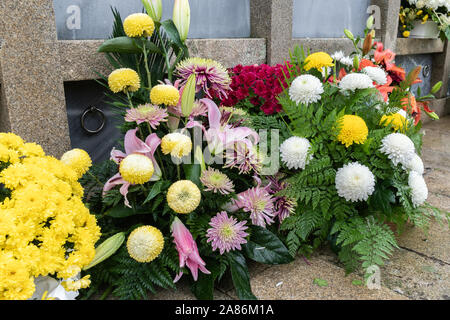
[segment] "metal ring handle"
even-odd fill
[[[81,127],[87,132],[91,134],[95,134],[100,132],[103,129],[106,122],[106,117],[104,113],[98,108],[93,106],[89,106],[83,113],[81,117]],[[88,129],[85,124],[85,122],[86,116],[90,113],[95,113],[99,114],[102,120],[101,124],[100,125],[97,129],[93,130]]]

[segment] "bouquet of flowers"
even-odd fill
[[[123,120],[122,130],[125,134],[122,150],[111,150],[111,160],[93,168],[83,181],[88,193],[86,200],[90,209],[97,216],[105,238],[118,234],[125,234],[126,242],[113,241],[109,250],[109,259],[91,268],[92,284],[88,297],[106,284],[105,297],[111,292],[122,299],[145,299],[149,291],[155,293],[157,287],[170,288],[186,273],[192,275],[192,290],[199,299],[212,299],[214,286],[229,269],[238,295],[241,299],[254,299],[250,286],[246,259],[271,264],[289,263],[293,259],[285,246],[274,233],[276,213],[271,189],[261,186],[260,172],[265,167],[259,149],[261,142],[257,132],[243,125],[243,116],[232,108],[220,109],[211,98],[216,97],[226,99],[231,80],[226,69],[216,61],[188,56],[180,26],[189,24],[177,18],[179,11],[188,10],[188,1],[176,1],[174,11],[174,19],[159,23],[148,6],[146,14],[135,14],[127,17],[123,23],[116,12],[115,37],[105,42],[99,51],[107,51],[115,69],[103,83],[112,91],[109,95]],[[171,54],[178,56],[170,60]],[[134,46],[142,49],[133,51]],[[184,12],[181,17],[189,16]]]
[[[345,34],[353,43],[355,50],[350,56],[344,55],[342,51],[336,52],[330,56],[335,62],[334,70],[337,72],[328,79],[332,82],[335,78],[339,81],[350,72],[357,70],[362,72],[377,80],[374,85],[382,96],[385,102],[388,102],[390,94],[396,90],[398,93],[402,92],[401,107],[410,115],[414,118],[415,125],[418,125],[423,112],[432,119],[436,120],[440,118],[430,109],[429,104],[434,98],[433,94],[441,90],[442,82],[436,83],[432,88],[429,94],[422,96],[420,87],[417,88],[417,97],[411,90],[411,86],[421,82],[419,75],[421,67],[416,67],[408,76],[403,68],[395,64],[395,53],[388,49],[385,50],[382,42],[373,42],[374,34],[374,30],[369,31],[372,27],[373,21],[370,16],[367,23],[366,35],[362,44],[360,36],[356,38],[349,30],[345,30]]]
[[[358,48],[359,39],[355,39],[349,30],[345,34],[355,43],[355,51],[352,58],[344,58],[335,53],[334,58],[323,51],[307,55],[298,46],[291,55],[291,60],[286,65],[288,72],[285,77],[287,85],[278,99],[284,111],[276,115],[278,122],[286,124],[275,127],[281,130],[280,158],[282,165],[277,175],[265,180],[271,186],[281,186],[274,195],[296,205],[284,215],[279,234],[284,240],[293,256],[298,253],[307,255],[324,242],[329,242],[349,272],[362,265],[368,277],[377,265],[382,265],[397,246],[395,236],[387,223],[396,224],[398,232],[407,221],[424,228],[432,217],[444,217],[443,213],[426,202],[428,191],[423,175],[424,167],[420,156],[422,139],[419,126],[405,109],[404,99],[410,96],[409,88],[417,76],[416,71],[412,72],[386,93],[378,87],[386,85],[391,74],[386,73],[386,68],[378,55],[386,56],[386,52],[380,52],[380,43],[373,45],[369,29],[365,29],[366,37],[363,49]],[[270,127],[275,120],[267,118],[265,126],[260,119],[257,125]],[[375,50],[374,62],[370,57],[370,51]],[[382,96],[388,94],[389,100]]]
[[[283,75],[283,69],[287,73],[286,67],[280,64],[275,66],[270,66],[265,64],[246,66],[238,65],[231,69],[232,78],[231,89],[228,94],[228,98],[221,101],[222,105],[245,109],[251,114],[265,114],[270,115],[281,111],[282,107],[277,100],[277,96],[282,92],[285,81]]]
[[[424,24],[428,21],[433,21],[437,24],[440,38],[444,41],[446,39],[450,39],[450,18],[449,14],[450,6],[450,1],[446,0],[402,0],[402,4],[399,15],[400,28],[404,37],[408,38],[412,29],[413,29],[417,23]]]
[[[64,289],[68,291],[76,291],[90,285],[89,274],[79,279],[80,271],[92,261],[96,253],[94,246],[100,236],[100,229],[97,225],[96,220],[82,202],[83,189],[78,181],[91,165],[91,161],[87,153],[82,150],[76,149],[69,151],[59,160],[45,154],[41,146],[34,143],[26,143],[18,136],[12,133],[0,133],[0,300],[19,300],[31,298],[45,277],[55,275]]]

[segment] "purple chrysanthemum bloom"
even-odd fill
[[[237,207],[242,209],[246,212],[250,212],[250,217],[253,224],[259,226],[264,227],[274,222],[274,205],[272,196],[268,193],[266,189],[258,185],[258,186],[247,190],[237,195],[237,200],[235,200],[235,204]]]
[[[243,143],[235,143],[233,148],[228,148],[225,155],[226,161],[224,168],[232,168],[237,167],[240,174],[248,174],[253,170],[256,174],[261,170],[262,164],[259,157],[257,153],[254,149],[250,149],[247,144]]]
[[[292,199],[283,196],[281,197],[275,197],[275,203],[274,207],[275,215],[279,219],[280,223],[282,223],[284,219],[290,216],[290,214],[294,213],[295,212],[296,202]]]
[[[219,63],[213,60],[195,57],[186,59],[178,64],[176,68],[176,73],[182,80],[182,85],[184,85],[191,74],[196,74],[196,92],[203,90],[208,97],[212,99],[214,95],[221,99],[227,98],[227,91],[231,90],[231,79],[226,69]]]
[[[208,169],[203,171],[201,175],[200,180],[205,187],[206,187],[205,191],[211,191],[215,193],[219,192],[224,195],[234,192],[234,185],[232,181],[223,173],[216,169],[212,168],[208,168]]]
[[[162,122],[166,122],[168,117],[167,111],[155,105],[149,104],[144,104],[146,105],[141,105],[136,108],[132,109],[128,109],[125,117],[125,121],[130,122],[136,122],[138,125],[145,122],[149,123],[150,127],[155,130],[158,125]]]
[[[207,230],[207,243],[211,242],[212,247],[213,251],[219,249],[220,255],[231,250],[241,250],[241,244],[247,243],[246,238],[249,234],[243,231],[249,227],[245,226],[246,221],[238,222],[234,217],[228,217],[227,212],[223,211],[212,218],[209,224],[212,228]]]
[[[291,214],[295,212],[296,205],[296,201],[292,199],[285,196],[274,196],[274,216],[279,218],[280,223]],[[277,174],[278,175],[268,177],[269,184],[265,187],[269,194],[274,195],[280,191],[284,190],[289,185],[285,182],[279,180],[283,175]]]

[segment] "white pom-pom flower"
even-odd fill
[[[351,57],[347,56],[344,57],[340,59],[340,63],[345,65],[348,66],[353,66],[353,59]]]
[[[332,60],[333,59],[334,60],[339,61],[344,58],[344,54],[343,51],[337,51],[335,52],[331,55]]]
[[[425,181],[422,175],[418,173],[415,171],[411,171],[408,178],[408,184],[411,189],[411,199],[414,206],[415,207],[417,207],[421,205],[425,202],[428,197],[428,189]]]
[[[391,161],[396,165],[400,163],[404,165],[410,161],[415,154],[415,149],[414,144],[411,139],[407,136],[401,133],[392,133],[383,138],[382,143],[380,150],[382,153],[386,154]]]
[[[293,136],[284,141],[280,147],[281,159],[284,164],[290,169],[304,169],[306,165],[311,158],[310,153],[308,156],[308,151],[311,146],[310,142],[304,138]]]
[[[293,81],[289,90],[289,95],[292,101],[297,103],[302,103],[307,105],[311,103],[315,103],[321,99],[321,95],[324,91],[321,81],[317,77],[310,75],[306,74],[298,77]]]
[[[367,75],[374,81],[378,84],[381,85],[383,85],[387,83],[387,76],[385,71],[378,67],[374,67],[368,66],[369,67],[365,67],[362,71]]]
[[[350,73],[342,78],[342,79],[339,83],[339,87],[343,90],[355,91],[355,90],[359,89],[374,88],[373,81],[368,75],[361,73]]]
[[[404,168],[408,170],[414,171],[421,175],[425,174],[424,173],[424,165],[422,159],[416,154],[414,154],[409,161],[404,164]]]
[[[362,200],[366,201],[370,195],[375,191],[375,177],[369,168],[357,162],[353,162],[345,165],[336,172],[335,185],[339,196],[344,198],[348,201],[356,202]]]

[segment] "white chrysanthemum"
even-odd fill
[[[405,110],[402,109],[397,112],[397,113],[401,115],[406,119],[408,119],[409,116],[408,115]]]
[[[306,165],[309,161],[311,159],[311,155],[308,155],[308,151],[311,146],[310,142],[304,138],[293,136],[284,141],[280,147],[281,159],[286,166],[290,169],[304,169]]]
[[[331,58],[334,60],[339,61],[344,58],[344,54],[343,51],[337,51],[331,55]]]
[[[428,189],[425,181],[422,175],[421,175],[415,171],[411,171],[408,178],[408,184],[411,189],[411,199],[414,206],[415,207],[422,205],[426,200],[428,197]]]
[[[365,67],[362,71],[367,75],[374,81],[378,84],[381,85],[383,85],[387,83],[387,77],[386,72],[382,69],[378,67],[374,67],[368,66],[369,67]]]
[[[303,103],[307,105],[311,103],[315,103],[321,99],[321,95],[324,91],[321,81],[317,77],[310,75],[306,74],[298,77],[293,81],[289,90],[289,95],[292,100],[297,103]]]
[[[342,58],[341,58],[339,62],[342,64],[349,66],[352,66],[353,64],[353,59],[351,57],[347,56],[346,56]]]
[[[372,88],[374,87],[372,79],[367,75],[362,73],[351,73],[343,77],[339,84],[339,87],[343,90],[348,90],[353,91],[357,89],[361,89]]]
[[[390,160],[396,165],[400,163],[404,165],[409,162],[415,153],[415,149],[414,144],[411,139],[407,136],[401,133],[392,133],[383,138],[382,142],[382,146],[380,149],[381,152],[387,155]]]
[[[416,154],[414,154],[414,155],[409,161],[404,164],[404,168],[408,170],[414,171],[422,175],[424,174],[424,165],[422,159]]]
[[[353,162],[345,165],[336,172],[335,185],[339,196],[343,197],[348,201],[356,202],[362,200],[366,201],[370,195],[375,191],[375,177],[369,169],[369,168],[357,162]]]

